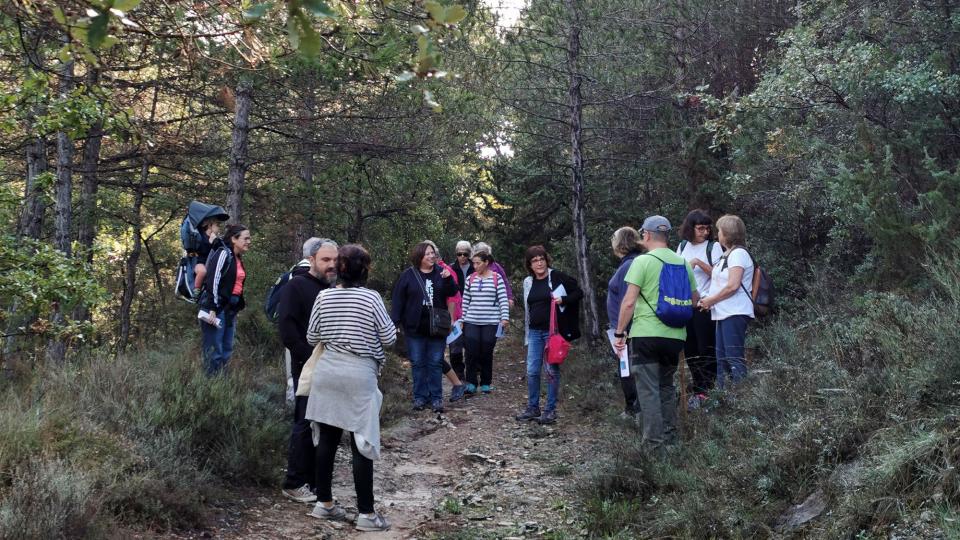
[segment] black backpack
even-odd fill
[[[710,266],[714,266],[712,258],[712,248],[717,242],[709,239],[706,250],[707,256],[707,261]],[[679,245],[678,249],[681,254],[684,249],[689,242],[686,240],[682,240]]]
[[[293,273],[299,268],[305,266],[301,262],[290,268],[290,270],[280,275],[268,291],[264,306],[264,311],[267,318],[273,322],[277,322],[279,317],[279,304],[281,296],[280,292],[283,288],[295,274]]]

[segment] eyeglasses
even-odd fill
[[[530,262],[531,264],[541,262],[546,262],[545,258],[541,256],[538,256],[531,258]]]
[[[468,252],[459,252],[455,254],[458,257],[467,257],[471,254]]]
[[[709,225],[696,225],[694,230],[703,231],[709,231],[711,230],[711,226]]]

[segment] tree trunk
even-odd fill
[[[576,0],[564,0],[570,19],[570,27],[567,46],[567,57],[566,66],[569,77],[568,102],[570,113],[571,172],[573,193],[573,222],[577,267],[580,284],[584,294],[583,303],[586,327],[586,333],[591,341],[598,339],[600,334],[597,304],[589,253],[589,241],[586,231],[586,199],[584,181],[584,168],[582,150],[582,115],[583,109],[582,86],[583,78],[578,69],[578,60],[580,52],[580,17]]]
[[[72,238],[71,234],[72,220],[72,175],[74,148],[73,141],[66,131],[59,131],[57,136],[56,195],[55,207],[56,211],[55,228],[55,247],[69,258],[72,254]],[[66,100],[73,88],[74,63],[70,61],[62,66],[59,97]],[[65,359],[66,349],[66,343],[60,339],[54,338],[49,341],[47,352],[47,361],[56,364],[62,364]],[[65,319],[61,309],[58,305],[53,312],[52,321],[54,328],[64,325]]]
[[[252,97],[252,84],[246,80],[242,80],[237,86],[235,92],[235,116],[232,137],[232,145],[229,159],[227,211],[230,216],[229,223],[242,223],[242,203],[245,175],[248,165],[248,151],[249,119]]]
[[[18,237],[26,237],[38,239],[41,234],[44,215],[44,207],[42,195],[42,190],[38,184],[38,177],[47,171],[48,167],[47,156],[47,142],[44,137],[36,136],[28,144],[26,148],[26,154],[27,172],[23,208],[18,226]]]
[[[102,120],[98,120],[91,128],[84,144],[81,167],[82,185],[80,211],[78,222],[78,244],[84,248],[86,263],[93,263],[93,249],[96,233],[97,219],[98,171],[100,151],[103,135],[103,125]],[[98,83],[99,73],[97,69],[91,69],[88,75],[87,82],[88,87],[92,88]]]
[[[37,239],[41,236],[45,207],[42,195],[42,190],[38,184],[38,177],[48,170],[47,152],[48,144],[46,137],[41,134],[30,133],[31,138],[26,147],[26,178],[23,207],[17,229],[17,238],[26,237]],[[30,28],[24,28],[23,37],[26,69],[33,69],[37,66],[43,66],[42,59],[38,53],[39,43],[38,33]],[[43,106],[34,106],[28,113],[26,123],[29,131],[33,130],[35,118],[46,113]]]
[[[137,269],[142,249],[142,207],[146,182],[149,174],[149,161],[145,158],[141,168],[140,183],[136,190],[133,211],[133,246],[126,260],[123,293],[120,309],[120,327],[118,347],[118,352],[123,352],[128,346],[132,327],[131,320],[132,303],[136,292],[136,285]]]
[[[301,187],[303,195],[299,200],[303,214],[294,226],[292,252],[293,260],[299,260],[302,255],[302,247],[305,241],[315,234],[316,218],[316,205],[313,191],[315,168],[315,158],[312,137],[313,118],[316,112],[316,101],[312,89],[308,87],[304,92],[301,115],[305,118],[300,124],[300,154],[302,158],[300,166],[300,173]]]

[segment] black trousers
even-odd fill
[[[449,346],[450,358],[450,365],[457,375],[459,379],[463,380],[465,376],[464,345],[464,338],[462,335]]]
[[[625,401],[625,411],[632,414],[640,412],[637,396],[637,392],[635,380],[631,369],[631,375],[624,377],[620,376],[619,361],[619,357],[612,356],[617,375],[620,381],[621,386]],[[630,362],[628,357],[628,363]]]
[[[687,326],[687,337],[684,347],[684,353],[692,378],[690,389],[695,393],[706,393],[713,387],[717,376],[717,365],[715,347],[715,322],[711,320],[711,312],[695,310],[693,317]]]
[[[316,471],[315,451],[312,439],[312,434],[309,421],[305,419],[305,414],[308,398],[307,396],[296,396],[294,413],[288,447],[288,457],[287,472],[283,487],[287,489],[296,489],[307,483],[311,488],[315,487]],[[295,393],[297,391],[299,379],[305,362],[292,361],[292,374]]]
[[[322,502],[328,502],[333,500],[332,491],[332,478],[336,452],[342,437],[343,429],[324,424],[319,424],[320,428],[319,443],[317,447],[317,492],[318,500]],[[374,513],[373,476],[373,461],[360,454],[355,442],[353,433],[350,433],[352,456],[352,468],[357,500],[357,508],[360,513]]]
[[[478,385],[478,380],[477,376],[479,371],[479,385],[491,385],[492,379],[493,354],[496,343],[496,334],[498,325],[479,325],[464,323],[465,350],[467,358],[465,378],[468,384]]]

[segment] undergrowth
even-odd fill
[[[603,428],[610,441],[607,458],[599,462],[582,488],[588,529],[596,538],[645,537],[760,538],[783,536],[837,538],[886,536],[900,529],[905,536],[941,537],[957,530],[955,509],[960,502],[960,479],[955,468],[960,458],[960,360],[955,348],[960,336],[960,278],[955,265],[938,265],[928,290],[912,295],[872,292],[808,299],[804,309],[748,330],[748,340],[758,353],[749,378],[729,396],[711,402],[711,411],[691,411],[682,422],[683,442],[661,458],[650,457],[639,444],[637,428],[611,421]],[[820,489],[827,502],[826,515],[797,527],[785,526],[780,516]]]

